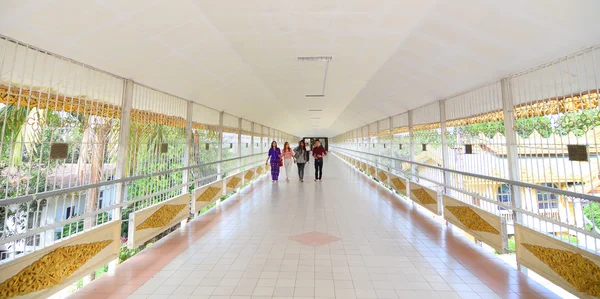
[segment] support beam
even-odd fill
[[[222,164],[221,159],[222,161],[223,139],[223,131],[224,113],[222,110],[219,114],[218,140],[218,147],[217,160],[219,161],[217,164],[217,180],[221,179],[223,178],[222,171]],[[223,181],[222,188],[222,194],[225,194],[225,184]],[[220,200],[217,200],[217,206],[220,202]]]
[[[189,101],[187,102],[186,121],[186,142],[184,152],[184,167],[188,167],[192,165],[191,160],[191,156],[193,145],[192,131],[193,111],[193,102]],[[190,169],[183,170],[183,184],[184,182],[183,193],[189,192],[189,184],[194,184],[193,179],[190,183],[191,173],[192,173]]]
[[[121,179],[127,177],[127,166],[129,158],[129,140],[131,125],[130,117],[132,108],[134,83],[133,81],[128,79],[124,81],[123,93],[121,106],[122,110],[120,118],[120,127],[117,155],[115,179]],[[122,183],[118,183],[116,187],[116,191],[115,204],[118,204],[126,200],[126,185]],[[121,208],[117,208],[114,212],[113,219],[120,220],[122,216],[121,213]]]
[[[392,117],[388,117],[389,130],[390,134],[390,142],[389,146],[390,152],[389,150],[390,156],[390,157],[394,158],[394,153],[395,149],[394,148],[394,142],[393,123],[393,119]],[[391,162],[390,166],[391,170],[390,172],[395,173],[396,165],[396,161],[392,159]]]
[[[409,136],[409,159],[410,161],[414,161],[415,157],[414,152],[414,142],[413,121],[413,111],[411,110],[412,111],[408,111],[408,116]],[[414,175],[416,172],[416,166],[413,165],[415,164],[411,164],[411,175]]]
[[[518,151],[516,139],[516,133],[514,129],[515,125],[514,105],[511,81],[505,78],[501,80],[501,95],[504,118],[504,124],[506,141],[509,179],[515,181],[520,181],[520,168],[518,162]],[[511,192],[511,206],[514,208],[519,208],[522,206],[521,197],[521,188],[518,186],[512,185],[510,190]],[[514,210],[513,211],[514,224],[523,224],[523,220],[521,214]],[[517,263],[517,266],[520,271],[526,272],[526,268]],[[503,236],[505,243],[507,246],[507,236]],[[518,244],[517,236],[515,234],[515,242]],[[517,246],[516,251],[520,250],[519,246]]]
[[[443,168],[448,168],[449,161],[448,152],[447,136],[446,117],[445,100],[441,100],[439,103],[440,118],[441,136],[441,142],[442,158]],[[443,181],[445,185],[449,185],[450,182],[448,173],[445,171],[443,171]],[[447,188],[444,186],[444,193],[447,193]]]

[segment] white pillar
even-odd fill
[[[115,179],[121,179],[127,177],[127,166],[129,155],[129,138],[131,126],[130,116],[132,108],[134,81],[127,79],[124,83],[123,93],[122,98],[119,139],[117,153],[116,170]],[[126,199],[126,185],[122,183],[118,183],[116,186],[115,205],[125,201]],[[116,220],[120,220],[122,216],[120,207],[114,210],[113,219]]]
[[[446,117],[445,100],[441,100],[439,103],[440,114],[441,136],[441,146],[442,156],[443,168],[448,168],[448,153],[447,136]],[[443,170],[443,182],[445,185],[449,185],[449,176],[447,172]],[[444,186],[444,192],[447,192],[446,188]]]
[[[222,147],[223,139],[223,131],[224,113],[222,110],[219,114],[218,143],[218,149],[217,158],[219,162],[217,164],[217,171],[218,175],[217,178],[218,180],[223,178],[222,171],[222,155],[223,145]],[[223,182],[222,185],[222,195],[226,194],[225,193],[225,182]],[[221,200],[217,200],[217,205],[219,205]]]
[[[390,140],[389,149],[390,156],[391,158],[395,158],[393,152],[394,154],[394,140],[393,123],[393,119],[392,117],[388,117],[389,128],[390,134]],[[396,161],[393,159],[391,159],[390,169],[391,171],[389,172],[395,173]]]
[[[412,111],[408,111],[408,116],[409,136],[409,161],[414,162],[415,157],[414,154],[414,146],[415,146],[414,142],[413,121],[413,111],[411,110]],[[416,168],[413,163],[411,165],[411,173],[413,176],[416,172]]]
[[[502,101],[507,152],[508,167],[509,179],[515,181],[520,181],[520,169],[518,161],[518,150],[516,140],[516,134],[514,128],[515,123],[514,116],[514,106],[512,88],[510,80],[505,78],[501,80],[501,97]],[[512,185],[511,188],[511,204],[513,208],[522,208],[521,193],[521,187]],[[523,223],[522,215],[515,210],[513,210],[514,225]],[[517,264],[519,270],[526,271],[520,264]],[[521,247],[517,246],[515,250],[519,251]],[[515,234],[515,242],[518,243],[517,237]],[[507,236],[503,236],[505,239]]]
[[[191,154],[193,147],[192,129],[193,107],[193,102],[188,101],[187,105],[186,118],[186,145],[184,151],[184,167],[188,167],[192,165],[191,160]],[[193,185],[193,180],[190,184],[191,170],[187,169],[183,171],[183,184],[184,182],[183,191],[184,194],[189,192],[189,184]]]
[[[242,171],[242,165],[243,165],[241,157],[241,145],[242,125],[242,118],[238,118],[238,124],[237,141],[238,147],[237,145],[238,168],[238,172]]]

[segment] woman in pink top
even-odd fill
[[[283,158],[286,177],[286,181],[290,182],[289,181],[289,177],[294,158],[294,153],[290,146],[288,142],[284,142],[284,148],[282,154]]]

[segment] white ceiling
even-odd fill
[[[317,135],[332,136],[360,126],[457,93],[600,42],[599,0],[486,0],[234,0],[226,1],[204,0],[19,0],[0,0],[0,34],[31,44],[220,110],[300,136]],[[325,62],[297,62],[298,56],[331,56],[324,98],[305,98],[306,94],[321,93]],[[322,112],[309,112],[308,109],[322,109]]]

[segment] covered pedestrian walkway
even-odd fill
[[[342,298],[600,298],[600,0],[423,0],[419,1],[393,0],[38,0],[0,2],[0,298],[146,298],[275,299]],[[307,165],[305,182],[286,182],[283,171],[276,183],[267,178],[280,170],[277,158],[265,163],[274,140],[283,149],[285,142],[300,150],[300,139],[305,140],[305,151],[323,152],[312,147],[318,139],[327,149],[322,183],[312,181],[313,164]]]
[[[449,227],[409,201],[401,198],[363,175],[337,157],[331,156],[325,162],[325,174],[323,183],[293,181],[273,184],[266,179],[258,181],[209,212],[191,221],[187,226],[165,238],[122,264],[114,275],[106,275],[88,285],[69,298],[340,298],[344,299],[361,298],[561,298],[465,238],[463,234]]]

